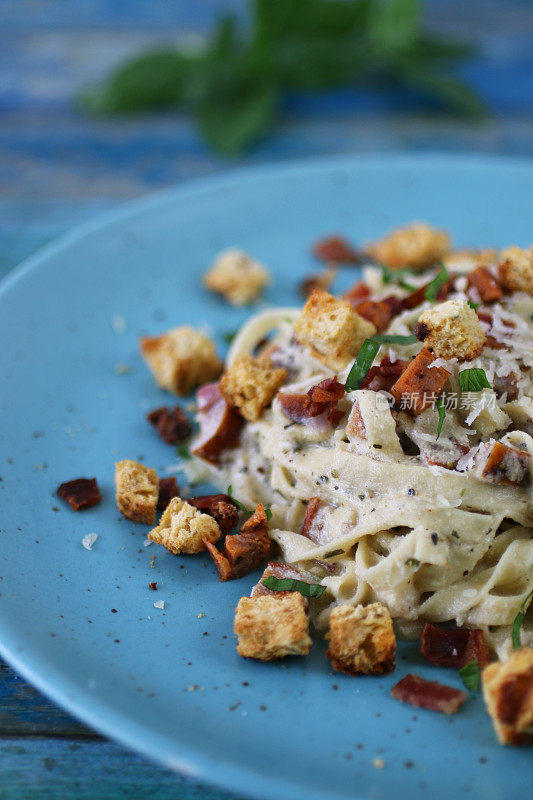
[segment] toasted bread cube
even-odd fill
[[[140,350],[152,373],[158,386],[178,395],[186,396],[197,386],[216,379],[222,371],[222,363],[217,355],[214,343],[204,334],[189,326],[179,326],[157,337],[143,337],[140,341]]]
[[[474,359],[482,352],[486,337],[476,313],[464,300],[449,300],[424,311],[420,317],[416,332],[417,337],[424,342],[424,346],[433,351],[436,356],[447,359],[456,358],[460,361],[466,361]]]
[[[117,507],[124,517],[132,521],[148,524],[154,524],[159,494],[159,478],[156,471],[132,460],[123,460],[115,464],[115,483]]]
[[[499,267],[499,271],[500,279],[507,290],[512,291],[521,291],[533,295],[533,244],[527,249],[525,249],[514,246],[505,250],[500,254],[501,260]]]
[[[514,652],[508,661],[489,664],[482,672],[483,693],[488,712],[492,720],[500,744],[525,745],[533,738],[533,648],[523,648]]]
[[[408,267],[414,271],[421,271],[440,260],[448,253],[450,246],[450,238],[447,233],[440,231],[424,222],[416,222],[408,226],[396,229],[382,239],[368,245],[365,250],[373,259],[393,269]]]
[[[447,253],[442,259],[447,267],[451,267],[454,271],[469,272],[479,265],[483,266],[491,264],[497,260],[498,254],[497,250],[490,248],[462,248],[464,249],[453,250]]]
[[[235,360],[233,364],[223,375],[220,382],[220,388],[223,396],[232,407],[237,408],[243,417],[249,421],[255,421],[260,417],[263,410],[268,406],[287,377],[287,371],[282,368],[273,368],[268,357],[255,357],[244,355]]]
[[[264,289],[270,282],[270,276],[267,269],[240,249],[229,249],[219,254],[213,265],[203,278],[204,286],[214,292],[221,295],[232,304],[238,306],[249,304],[258,301]]]
[[[346,300],[338,300],[328,293],[320,290],[314,290],[307,301],[300,315],[294,324],[294,333],[299,342],[311,352],[313,356],[334,370],[342,370],[357,354],[365,339],[377,334],[375,326],[355,312]]]
[[[174,497],[165,510],[157,527],[148,533],[148,538],[154,542],[163,546],[170,552],[176,554],[181,553],[194,554],[206,550],[205,540],[214,543],[221,537],[221,531],[219,525],[212,516],[202,512],[179,497]]]
[[[305,608],[304,597],[296,592],[279,594],[267,594],[241,598],[236,609],[234,627],[234,631],[238,638],[237,651],[241,656],[266,661],[296,655],[307,655],[313,643],[309,635],[309,622]]]
[[[335,670],[351,675],[364,674],[381,674],[391,672],[395,667],[396,641],[390,614],[386,607],[378,602],[365,606],[340,605],[333,608],[330,618],[330,626],[328,635],[329,645],[327,656]]]

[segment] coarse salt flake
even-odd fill
[[[91,551],[93,546],[99,535],[95,533],[90,533],[83,537],[82,542],[82,546],[87,550]]]

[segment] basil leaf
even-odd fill
[[[192,456],[189,449],[187,445],[181,444],[176,447],[176,454],[183,460],[190,460]]]
[[[227,331],[222,334],[222,337],[224,341],[227,345],[231,345],[236,336],[238,332],[238,330],[235,330],[231,331]]]
[[[242,511],[250,515],[251,513],[244,504],[235,498],[232,493],[232,485],[229,485],[227,489],[227,493],[229,497],[233,500],[234,504]]]
[[[480,305],[480,303],[478,303],[468,300],[468,305],[476,312]]]
[[[382,276],[383,283],[387,285],[393,283],[395,283],[401,287],[409,291],[415,291],[415,287],[404,280],[403,279],[403,275],[408,274],[412,274],[412,271],[406,268],[396,270],[392,270],[383,264],[381,264]]]
[[[438,413],[439,419],[437,429],[437,433],[436,440],[438,440],[440,436],[445,417],[445,413],[446,413],[444,405],[440,396],[436,399],[436,406]]]
[[[483,368],[469,368],[459,372],[459,383],[462,391],[481,391],[485,388],[492,388]]]
[[[262,584],[272,591],[289,591],[298,592],[304,596],[309,597],[320,597],[327,588],[320,584],[310,584],[304,581],[289,578],[279,579],[272,576],[268,576],[261,581]]]
[[[425,299],[431,302],[435,302],[437,300],[437,296],[440,290],[449,279],[450,275],[444,263],[440,261],[441,267],[439,272],[426,288],[425,295]]]
[[[265,511],[267,521],[270,521],[272,517],[272,512],[270,508],[266,508]]]
[[[521,606],[519,612],[515,618],[512,630],[512,639],[513,647],[516,649],[521,647],[520,634],[521,628],[529,606],[533,598],[533,589],[526,597]]]
[[[403,345],[409,345],[418,342],[415,334],[406,336],[398,335],[377,335],[365,340],[349,373],[345,385],[345,392],[353,391],[361,387],[368,372],[381,345],[387,343]]]
[[[460,676],[465,686],[472,692],[478,692],[480,681],[480,668],[477,660],[474,660],[463,666],[459,671]]]

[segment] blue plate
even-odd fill
[[[424,665],[414,644],[401,646],[396,673],[386,678],[350,678],[330,671],[323,642],[316,641],[309,657],[262,665],[238,657],[232,632],[234,606],[254,582],[254,575],[222,585],[207,557],[174,557],[155,546],[143,547],[147,528],[120,518],[114,503],[113,461],[124,458],[142,460],[162,473],[176,461],[173,450],[159,441],[144,418],[146,411],[172,399],[156,388],[137,353],[137,337],[183,323],[208,326],[219,336],[241,324],[249,312],[233,309],[201,290],[200,277],[218,250],[238,244],[269,266],[275,277],[266,299],[269,304],[294,304],[298,281],[314,267],[308,247],[318,236],[339,230],[360,243],[395,225],[422,218],[450,230],[459,245],[529,244],[533,227],[533,168],[531,163],[488,159],[402,156],[337,159],[240,172],[175,189],[136,203],[82,228],[41,252],[3,283],[0,294],[0,372],[2,379],[0,610],[1,653],[26,678],[88,724],[173,768],[248,796],[318,800],[406,797],[445,800],[469,795],[494,800],[528,796],[532,781],[531,751],[499,747],[480,697],[472,695],[459,714],[449,718],[396,702],[388,692],[409,670],[460,687],[458,673]],[[104,496],[101,505],[77,515],[54,496],[57,484],[78,476],[97,476]],[[89,553],[81,539],[92,531],[100,536]],[[348,270],[338,288],[355,278]],[[162,598],[164,611],[152,605]],[[147,586],[157,580],[156,593]]]

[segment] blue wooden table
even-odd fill
[[[139,194],[233,166],[332,153],[402,150],[490,152],[533,156],[533,3],[529,0],[439,0],[428,3],[428,23],[434,30],[472,39],[479,45],[479,56],[461,69],[492,107],[493,117],[480,126],[448,118],[389,94],[375,96],[362,92],[337,92],[314,98],[289,97],[282,126],[254,151],[234,164],[209,153],[188,119],[178,114],[164,114],[126,121],[86,119],[77,110],[71,99],[81,88],[99,79],[115,61],[144,47],[205,34],[220,8],[242,11],[243,3],[233,0],[0,0],[0,277],[44,243],[91,216]],[[31,800],[35,798],[129,798],[218,800],[229,796],[170,773],[102,738],[53,705],[24,682],[6,665],[0,664],[0,800]]]

